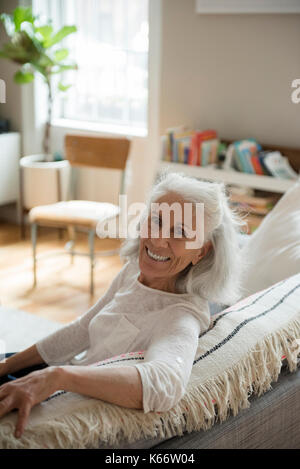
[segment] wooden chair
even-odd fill
[[[71,255],[71,262],[75,254],[90,256],[90,292],[92,296],[94,292],[94,276],[95,254],[104,255],[112,254],[112,252],[95,253],[94,246],[94,242],[97,224],[102,221],[118,216],[120,211],[119,207],[113,204],[106,203],[74,200],[69,200],[62,202],[36,207],[30,210],[29,215],[29,219],[31,226],[31,234],[33,253],[33,266],[34,286],[36,286],[37,280],[36,269],[37,271],[37,260],[36,251],[38,226],[44,226],[58,228],[67,228],[69,233],[70,239],[66,246]],[[65,138],[65,150],[66,156],[71,166],[72,173],[71,180],[72,191],[74,195],[75,175],[76,167],[104,168],[122,171],[120,193],[124,194],[124,189],[125,169],[130,147],[130,141],[125,138],[113,138],[91,137],[75,135],[67,135]],[[81,253],[74,251],[75,235],[76,230],[87,232],[89,245],[89,254]]]

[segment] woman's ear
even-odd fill
[[[207,241],[209,242],[205,243],[197,254],[192,261],[192,264],[195,265],[203,258],[207,255],[207,253],[211,250],[213,246],[211,241]]]

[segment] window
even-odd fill
[[[73,85],[68,91],[57,98],[54,113],[55,117],[75,120],[147,128],[148,88],[148,0],[48,0],[48,14],[52,18],[55,28],[64,25],[76,24],[78,32],[66,38],[65,43],[70,50],[70,57],[75,60],[79,68],[76,72],[72,71],[66,72],[63,78],[64,83]]]

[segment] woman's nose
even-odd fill
[[[168,239],[163,237],[162,236],[161,229],[160,231],[160,235],[157,239],[157,237],[151,237],[151,241],[153,245],[153,246],[158,247],[164,247],[162,248],[168,247]]]

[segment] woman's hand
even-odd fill
[[[56,367],[49,367],[42,370],[36,371],[24,377],[5,384],[0,387],[0,419],[2,417],[14,409],[18,409],[18,417],[15,434],[15,438],[19,438],[22,434],[26,426],[32,407],[41,402],[58,390],[56,383]]]

